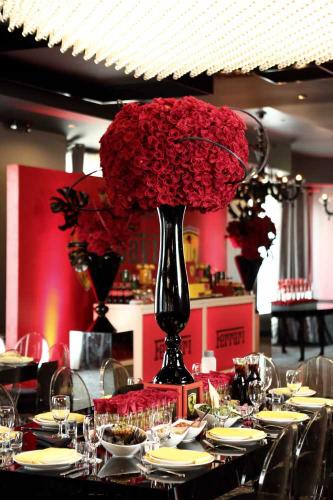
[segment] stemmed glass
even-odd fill
[[[13,406],[9,405],[1,405],[0,408],[0,426],[11,428],[15,427],[15,411]]]
[[[302,385],[302,375],[300,371],[296,370],[287,370],[286,375],[286,380],[287,386],[293,396],[298,392]]]
[[[62,438],[67,437],[67,433],[63,433],[63,425],[67,420],[70,413],[70,397],[66,395],[56,395],[52,396],[51,403],[51,409],[52,415],[55,421],[58,422],[59,427],[57,437]]]
[[[97,449],[101,442],[104,426],[101,422],[96,420],[93,416],[85,416],[83,423],[83,433],[85,441],[92,453],[92,457],[90,462],[93,466],[93,475],[96,475],[96,466],[98,461],[97,458]]]
[[[258,413],[258,410],[259,412],[261,406],[263,406],[266,402],[266,393],[264,385],[261,381],[257,380],[255,380],[248,383],[248,392],[249,398],[254,408],[254,414]]]

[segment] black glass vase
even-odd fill
[[[183,251],[183,220],[186,207],[182,206],[172,207],[168,205],[161,205],[158,209],[160,228],[160,246],[155,295],[155,315],[157,323],[166,334],[165,342],[166,346],[162,367],[153,380],[154,383],[183,385],[195,381],[184,365],[182,352],[180,348],[181,340],[179,334],[184,328],[190,316],[190,304],[187,275]]]
[[[110,250],[102,255],[99,255],[93,252],[87,252],[87,262],[89,275],[92,283],[92,287],[98,304],[95,308],[95,312],[97,313],[97,317],[88,331],[99,332],[114,332],[117,330],[106,317],[106,313],[110,309],[106,306],[105,301],[113,284],[123,258],[116,252]]]
[[[98,303],[95,309],[97,317],[88,331],[97,332],[116,332],[115,328],[105,316],[109,308],[105,305],[105,301],[116,277],[122,258],[119,254],[111,250],[106,252],[102,256],[88,250],[88,246],[86,242],[78,242],[74,241],[68,244],[69,251],[69,258],[72,266],[76,272],[80,273],[88,271],[92,285],[96,300]]]
[[[260,256],[256,259],[248,259],[240,254],[235,257],[235,261],[240,275],[246,291],[252,291],[260,268],[263,260]]]

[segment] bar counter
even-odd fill
[[[233,368],[232,357],[243,356],[256,349],[255,322],[255,296],[249,295],[228,297],[196,299],[191,300],[191,314],[187,326],[181,334],[182,340],[182,349],[186,366],[190,369],[193,363],[200,362],[204,350],[214,350],[217,361],[217,370]],[[120,331],[133,330],[133,365],[134,377],[139,377],[146,381],[151,380],[161,367],[164,351],[164,342],[165,336],[156,323],[154,315],[154,305],[110,304],[107,316],[113,325]]]

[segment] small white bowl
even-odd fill
[[[187,431],[187,430],[182,433],[178,432],[174,432],[173,427],[172,425],[171,428],[170,436],[163,438],[157,430],[162,429],[166,426],[163,423],[152,428],[152,431],[156,432],[160,440],[160,442],[161,446],[166,447],[175,447],[182,442],[186,435]]]
[[[196,437],[200,434],[207,424],[207,421],[203,420],[200,424],[200,426],[198,427],[193,427],[195,426],[190,427],[185,431],[185,435],[182,441],[186,443],[194,441]],[[172,425],[175,426],[182,422],[187,424],[190,426],[194,422],[192,421],[183,419],[179,419]]]
[[[132,445],[128,445],[112,443],[101,438],[101,443],[105,449],[109,452],[114,456],[119,457],[131,457],[138,453],[143,446],[147,439],[147,435],[143,430],[133,426],[127,426],[134,430],[138,430],[144,435],[145,439],[140,443]],[[113,425],[115,424],[105,425],[104,429],[108,428],[116,430],[117,426]]]

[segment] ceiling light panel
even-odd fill
[[[301,67],[311,62],[321,64],[333,59],[333,0],[327,0],[115,0],[72,0],[68,3],[61,0],[0,0],[0,19],[7,22],[10,30],[21,27],[24,35],[33,34],[37,40],[47,39],[49,46],[60,45],[60,49],[106,65],[148,79],[156,77],[159,81],[171,75],[176,79],[188,73],[193,77],[205,72],[209,75],[222,71],[228,73],[238,70],[246,73],[256,68],[265,70],[275,66],[281,68],[293,65]]]

